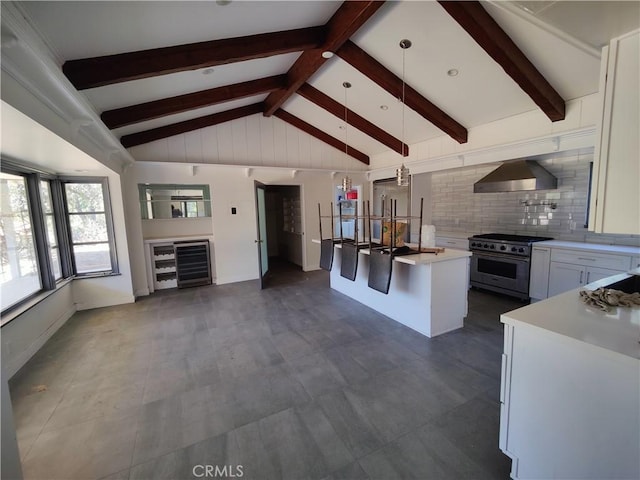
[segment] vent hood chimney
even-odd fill
[[[552,175],[535,161],[531,160],[516,160],[518,161],[508,162],[503,164],[474,184],[474,193],[512,192],[517,191],[538,190],[557,189],[557,178]]]

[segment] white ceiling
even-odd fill
[[[61,65],[68,60],[325,24],[339,6],[340,2],[294,1],[234,1],[225,6],[212,2],[130,2],[24,2],[22,6],[32,24],[55,53]],[[535,109],[536,105],[435,1],[404,1],[387,3],[351,38],[354,42],[398,76],[402,77],[402,51],[397,43],[405,37],[414,44],[406,53],[405,66],[406,82],[464,126],[469,128]],[[593,47],[599,47],[612,37],[638,27],[640,16],[633,16],[640,2],[568,2],[520,2],[482,3],[485,7],[566,101],[597,92],[600,61]],[[288,54],[215,67],[213,73],[206,75],[202,69],[123,83],[81,91],[98,114],[106,110],[283,73],[294,63],[299,54]],[[307,82],[343,105],[345,101],[344,80],[353,83],[346,100],[349,108],[408,144],[443,135],[441,131],[409,108],[405,108],[403,137],[402,104],[396,99],[335,55]],[[341,140],[345,138],[344,122],[295,94],[282,106],[285,110]],[[261,101],[266,94],[127,126],[112,131],[117,137]],[[369,155],[387,151],[388,147],[349,126],[347,143]],[[459,69],[459,76],[449,78],[447,71],[452,68]],[[582,43],[590,48],[578,48]]]

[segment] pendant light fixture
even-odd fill
[[[347,127],[348,129],[347,114],[348,110],[347,105],[347,89],[351,88],[351,84],[347,81],[343,82],[343,86],[345,90],[345,98],[344,102],[345,110],[345,122],[344,126],[345,132],[345,164],[346,170],[345,175],[342,180],[342,188],[346,197],[346,193],[352,189],[352,181],[348,174],[348,164],[349,160],[348,155],[348,140]]]
[[[402,120],[401,153],[402,157],[404,153],[405,143],[405,57],[406,49],[410,48],[412,44],[410,40],[406,39],[402,39],[399,44],[399,45],[402,50]],[[396,169],[397,186],[409,186],[409,169],[402,163],[400,168]]]

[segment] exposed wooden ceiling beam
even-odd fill
[[[149,130],[122,136],[120,140],[124,147],[128,148],[164,138],[215,125],[254,114],[262,113],[264,106],[262,102],[253,104],[205,116],[173,124]]]
[[[265,116],[273,115],[293,93],[313,75],[327,60],[321,56],[323,51],[335,52],[383,5],[383,1],[356,1],[348,0],[341,5],[325,26],[326,30],[326,40],[320,48],[315,48],[304,51],[287,73],[288,85],[285,90],[271,93],[265,101]]]
[[[399,78],[380,63],[351,41],[346,41],[337,53],[340,57],[391,94],[397,98],[402,98],[402,79]],[[441,130],[460,143],[466,143],[468,138],[467,129],[408,85],[405,84],[405,104]]]
[[[489,14],[478,1],[446,1],[438,1],[441,5],[460,25],[505,71],[532,99],[553,122],[565,119],[565,103],[563,99],[517,46],[508,35]]]
[[[78,90],[102,86],[122,82],[225,64],[317,48],[324,44],[326,27],[319,26],[306,28],[210,41],[111,55],[67,61],[63,66],[63,72]]]
[[[408,156],[409,152],[409,147],[401,141],[375,125],[351,110],[347,109],[347,123],[352,126],[404,156]],[[345,107],[333,99],[305,82],[296,93],[319,106],[335,116],[344,120],[345,114]],[[400,148],[402,144],[404,148]]]
[[[349,155],[367,165],[370,163],[369,157],[365,154],[354,148],[349,146],[319,129],[305,122],[299,118],[279,108],[273,115],[301,130],[341,151],[346,151]]]
[[[103,112],[100,117],[108,128],[112,129],[160,117],[217,104],[232,100],[248,97],[284,88],[286,84],[286,74],[259,79],[211,89],[144,103]]]

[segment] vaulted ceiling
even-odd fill
[[[407,155],[408,145],[446,134],[461,144],[467,141],[469,128],[539,108],[552,122],[564,119],[565,102],[598,91],[599,48],[612,37],[638,27],[633,17],[638,2],[439,2],[423,1],[389,2],[352,1],[341,3],[331,1],[133,2],[25,2],[21,8],[56,56],[64,73],[116,137],[128,148],[252,115],[275,117],[344,152],[346,144],[350,156],[368,165],[370,156],[390,149]],[[403,51],[398,44],[402,38],[412,41],[412,47]],[[346,91],[342,82],[348,82],[353,86]],[[350,126],[346,138],[345,115]],[[323,51],[334,55],[325,59]],[[405,108],[398,99],[405,97]]]

